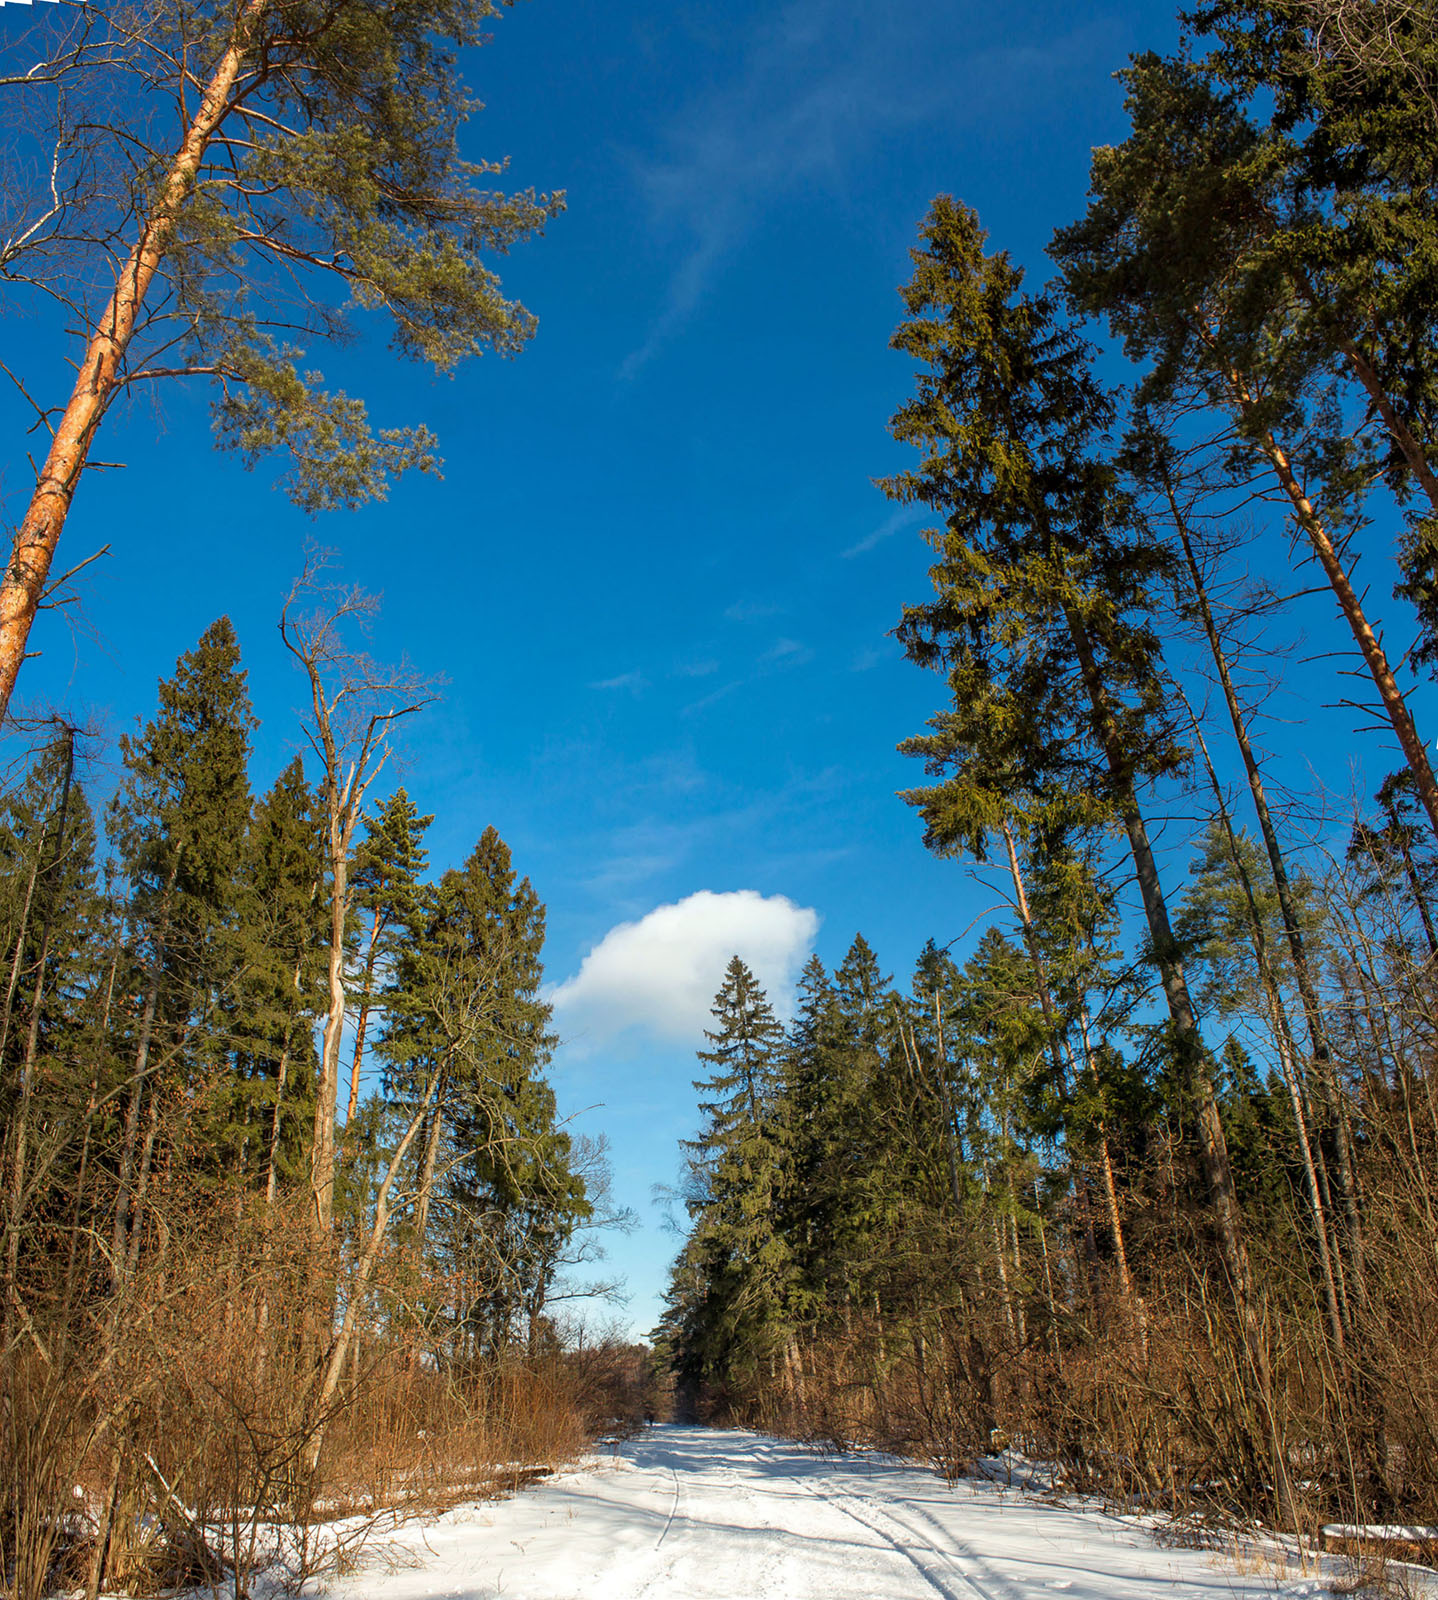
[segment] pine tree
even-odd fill
[[[1139,395],[1146,404],[1196,403],[1213,408],[1231,423],[1234,480],[1256,467],[1271,478],[1336,598],[1434,829],[1438,831],[1438,781],[1395,672],[1352,576],[1348,548],[1366,491],[1380,471],[1366,432],[1350,428],[1331,392],[1333,363],[1346,354],[1373,378],[1373,400],[1383,398],[1383,386],[1357,345],[1370,331],[1346,320],[1361,304],[1365,324],[1373,312],[1371,280],[1394,276],[1379,260],[1349,261],[1332,274],[1348,195],[1339,191],[1335,216],[1295,170],[1292,146],[1282,128],[1257,124],[1201,63],[1146,54],[1124,72],[1132,131],[1123,145],[1095,151],[1088,214],[1056,235],[1050,252],[1061,266],[1073,306],[1090,315],[1105,315],[1131,357],[1148,365]],[[1411,563],[1419,592],[1433,561],[1426,534]],[[1420,365],[1431,364],[1432,342],[1425,327]]]
[[[1318,366],[1331,357],[1359,388],[1381,427],[1384,474],[1401,498],[1413,484],[1438,513],[1433,434],[1438,377],[1431,311],[1438,281],[1432,242],[1438,238],[1438,201],[1433,154],[1438,135],[1431,84],[1438,57],[1438,19],[1432,1],[1384,0],[1341,9],[1331,0],[1220,0],[1195,7],[1185,19],[1216,47],[1197,64],[1207,79],[1232,91],[1249,116],[1263,125],[1266,142],[1284,176],[1287,206],[1269,211],[1265,240],[1249,238],[1249,250],[1281,259],[1287,268],[1286,289],[1306,308],[1308,359]],[[1412,527],[1431,562],[1431,520],[1418,517]]]
[[[434,439],[425,427],[372,430],[362,401],[319,388],[294,341],[342,337],[352,309],[383,310],[393,319],[395,349],[444,371],[486,349],[515,354],[534,332],[534,318],[505,297],[487,259],[535,232],[563,208],[563,196],[492,192],[481,180],[501,169],[461,158],[457,129],[477,106],[461,78],[461,47],[478,47],[498,6],[487,0],[347,0],[335,5],[245,0],[236,6],[161,6],[139,28],[94,17],[90,55],[110,81],[93,90],[97,107],[170,105],[169,116],[130,115],[110,132],[63,119],[55,131],[54,199],[71,233],[60,258],[76,277],[54,285],[84,331],[71,396],[49,430],[52,441],[0,586],[0,715],[7,707],[64,523],[108,408],[128,386],[144,379],[209,377],[217,382],[216,435],[250,463],[273,449],[291,453],[290,494],[305,509],[353,505],[384,494],[390,473],[435,467]],[[85,309],[92,275],[99,275],[103,300]],[[113,180],[96,198],[96,170]],[[93,138],[103,141],[106,159],[96,166]]]

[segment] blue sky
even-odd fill
[[[1167,4],[796,3],[784,5],[533,0],[500,18],[470,77],[487,106],[465,133],[471,154],[510,157],[509,183],[568,190],[569,211],[501,265],[504,283],[540,316],[539,337],[516,362],[482,361],[443,381],[393,363],[377,339],[314,362],[368,400],[377,423],[428,421],[441,436],[445,479],[401,483],[386,504],[312,523],[208,441],[207,393],[176,389],[109,419],[100,454],[127,467],[86,479],[64,540],[68,565],[107,541],[113,553],[83,580],[79,623],[42,618],[20,692],[91,708],[113,737],[151,709],[155,682],[219,612],[238,628],[261,716],[253,780],[263,789],[296,746],[300,687],[274,633],[279,605],[312,537],[340,551],[346,577],[385,595],[373,649],[447,677],[446,697],[405,732],[402,780],[436,821],[429,840],[437,869],[461,860],[487,823],[496,825],[549,908],[548,965],[568,1038],[553,1071],[562,1104],[584,1130],[612,1138],[618,1196],[643,1214],[644,1230],[612,1250],[630,1282],[634,1326],[653,1325],[669,1250],[648,1191],[676,1175],[678,1139],[694,1131],[694,1032],[733,941],[748,941],[778,987],[812,946],[832,966],[862,929],[888,969],[905,975],[926,936],[959,943],[992,900],[956,867],[925,855],[915,817],[893,795],[920,774],[893,751],[939,704],[940,683],[902,662],[887,630],[928,584],[917,518],[889,507],[870,480],[901,463],[885,425],[910,384],[904,360],[887,351],[916,226],[936,191],[956,192],[1037,275],[1050,230],[1082,209],[1090,146],[1122,137],[1120,90],[1110,76],[1132,50],[1170,45],[1177,31]],[[65,392],[67,345],[39,315],[5,324],[6,355],[51,397]],[[18,409],[0,402],[12,448],[3,490],[24,489]],[[1324,752],[1344,787],[1348,722]],[[1302,778],[1301,731],[1285,739]],[[6,7],[0,33],[31,15]]]

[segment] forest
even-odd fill
[[[111,8],[66,2],[37,22],[23,67],[0,81],[43,178],[36,203],[0,218],[0,288],[67,321],[72,361],[57,399],[5,369],[33,425],[0,598],[0,984],[0,1590],[17,1600],[209,1587],[241,1598],[278,1558],[295,1581],[345,1567],[378,1520],[518,1483],[676,1401],[684,1415],[838,1447],[873,1446],[931,1463],[952,1482],[1007,1448],[1051,1465],[1067,1488],[1183,1518],[1311,1532],[1328,1522],[1438,1524],[1438,779],[1421,717],[1438,654],[1438,16],[1430,0],[1214,0],[1183,16],[1180,45],[1123,67],[1126,137],[1093,150],[1087,210],[1052,236],[1049,281],[1036,285],[960,196],[939,194],[919,226],[892,348],[909,381],[889,431],[909,462],[879,487],[928,531],[930,593],[893,596],[894,639],[928,686],[933,715],[900,745],[917,777],[901,797],[932,856],[965,864],[987,888],[983,926],[912,929],[919,961],[897,981],[861,934],[831,971],[813,955],[789,1011],[737,953],[723,975],[698,1065],[699,1129],[682,1151],[682,1239],[653,1348],[571,1321],[568,1307],[614,1296],[602,1240],[633,1220],[612,1196],[605,1140],[572,1129],[550,1081],[559,1036],[545,971],[546,904],[494,825],[477,827],[461,865],[431,870],[424,810],[397,779],[403,745],[422,741],[441,685],[405,660],[371,654],[379,602],[313,550],[276,619],[300,707],[277,779],[251,787],[257,719],[227,599],[115,746],[79,712],[24,698],[27,660],[91,559],[59,554],[72,506],[104,501],[108,414],[136,394],[210,384],[214,442],[246,465],[278,460],[276,493],[306,513],[358,510],[441,465],[428,426],[386,427],[306,364],[311,345],[344,351],[360,316],[384,319],[395,353],[441,375],[479,353],[519,355],[537,326],[492,265],[564,212],[563,193],[494,189],[505,164],[462,157],[456,131],[476,108],[463,69],[501,8],[483,0],[151,0]],[[1355,805],[1294,778],[1296,733],[1267,714],[1276,684],[1301,672],[1392,767]],[[1398,570],[1386,633],[1359,557]],[[1301,659],[1281,640],[1316,595],[1324,623]]]
[[[1054,282],[1036,292],[961,200],[939,196],[922,226],[894,347],[912,362],[914,388],[890,428],[919,458],[882,488],[930,518],[933,594],[906,605],[896,631],[908,658],[944,683],[932,719],[902,745],[927,776],[906,794],[936,855],[963,857],[992,884],[1003,910],[960,960],[933,940],[896,986],[861,935],[832,974],[811,960],[788,1027],[737,956],[716,998],[682,1196],[693,1225],[675,1267],[661,1336],[694,1403],[711,1416],[922,1454],[956,1477],[1011,1441],[1082,1489],[1193,1516],[1239,1516],[1299,1530],[1333,1522],[1431,1523],[1438,1514],[1438,1090],[1434,1074],[1438,786],[1404,686],[1434,662],[1435,124],[1438,35],[1429,6],[1222,0],[1192,13],[1183,54],[1138,56],[1123,72],[1130,132],[1094,154],[1088,212],[1053,236]],[[1291,592],[1322,584],[1332,599],[1335,698],[1385,733],[1398,764],[1346,821],[1270,777],[1263,703],[1289,662],[1268,645]],[[1414,641],[1396,656],[1368,618],[1358,555],[1388,529]],[[1255,568],[1261,540],[1292,576],[1272,583]]]
[[[57,1575],[94,1593],[246,1576],[276,1559],[269,1523],[306,1525],[320,1513],[431,1504],[502,1481],[515,1463],[563,1456],[646,1403],[653,1377],[640,1349],[565,1337],[563,1303],[609,1292],[590,1272],[601,1230],[626,1223],[609,1200],[604,1142],[564,1131],[544,1072],[554,1043],[542,987],[545,908],[491,826],[458,869],[429,874],[423,816],[402,787],[365,806],[385,761],[374,694],[396,684],[339,646],[337,629],[364,602],[328,591],[330,608],[287,620],[286,638],[312,672],[316,785],[297,755],[263,796],[251,794],[247,769],[253,718],[236,635],[218,619],[159,686],[155,716],[120,744],[123,779],[98,820],[79,778],[84,731],[55,719],[0,818],[6,983],[0,1038],[7,1064],[3,1458],[6,1551],[16,1595],[44,1593]],[[94,1526],[70,1527],[70,1483],[106,1463]],[[300,1573],[337,1555],[329,1546],[288,1552]]]

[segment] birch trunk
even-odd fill
[[[357,1330],[364,1296],[384,1241],[392,1214],[390,1198],[395,1181],[410,1147],[433,1103],[438,1083],[437,1073],[431,1080],[424,1100],[414,1113],[397,1147],[377,1192],[375,1213],[368,1237],[347,1288],[345,1312],[328,1352],[317,1397],[319,1416],[309,1445],[307,1465],[311,1473],[319,1457],[327,1424],[325,1413],[338,1387],[346,1359]]]
[[[356,1023],[354,1052],[351,1064],[346,1122],[347,1127],[352,1123],[358,1108],[361,1076],[367,1030],[373,995],[374,978],[378,951],[378,939],[382,924],[381,909],[376,905],[370,934]]]

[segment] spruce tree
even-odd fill
[[[108,832],[130,884],[133,1031],[129,1042],[133,1067],[120,1141],[111,1270],[123,1277],[140,1246],[134,1198],[146,1188],[161,1135],[162,1094],[154,1076],[164,1068],[176,1103],[188,1100],[208,1116],[213,1109],[208,1097],[224,1042],[214,1025],[221,993],[231,991],[242,962],[236,935],[238,875],[250,809],[247,769],[250,730],[255,726],[233,627],[221,617],[180,660],[173,677],[160,683],[157,715],[136,735],[121,736],[120,747],[126,774],[109,811]]]
[[[488,827],[454,884],[470,927],[473,947],[498,973],[495,1026],[478,1072],[460,1084],[453,1108],[453,1142],[464,1158],[456,1162],[446,1185],[452,1244],[460,1260],[472,1259],[477,1246],[495,1254],[503,1267],[486,1305],[472,1308],[481,1337],[501,1343],[521,1317],[531,1349],[537,1345],[542,1314],[559,1259],[576,1226],[591,1214],[584,1184],[573,1164],[570,1137],[558,1126],[555,1096],[544,1074],[554,1047],[550,1005],[540,997],[546,911],[528,879],[515,874],[510,850],[494,828]]]
[[[240,1103],[248,1154],[247,1169],[268,1200],[301,1182],[306,1174],[316,1070],[315,1025],[324,1005],[320,986],[322,957],[318,936],[318,894],[323,872],[321,846],[313,794],[305,779],[302,758],[296,755],[254,810],[242,864],[240,941],[244,965],[230,1024],[235,1056],[234,1098]]]
[[[698,1137],[687,1144],[697,1169],[703,1200],[695,1215],[694,1246],[707,1282],[705,1357],[711,1375],[743,1385],[761,1362],[774,1362],[787,1331],[793,1272],[788,1245],[777,1227],[784,1165],[778,1097],[784,1035],[765,993],[746,964],[736,955],[731,959],[711,1010],[715,1025],[704,1032],[709,1046],[696,1057],[711,1073],[695,1083],[705,1124]]]
[[[1158,642],[1148,622],[1148,589],[1166,565],[1100,450],[1113,407],[1090,369],[1091,352],[1047,298],[1021,294],[1022,274],[1003,252],[985,254],[985,237],[973,213],[942,196],[932,208],[904,297],[910,314],[893,343],[919,360],[918,393],[893,418],[894,435],[922,451],[921,466],[885,481],[891,498],[931,505],[946,521],[931,537],[938,552],[932,601],[907,607],[897,632],[912,660],[947,671],[952,701],[933,721],[935,732],[905,743],[946,781],[908,797],[925,811],[933,843],[951,847],[974,832],[966,795],[998,792],[1006,781],[1032,792],[1061,790],[1069,811],[1081,809],[1086,792],[1102,799],[1097,815],[1117,815],[1127,835],[1167,1008],[1178,1071],[1198,1106],[1199,1143],[1227,1270],[1243,1305],[1252,1297],[1250,1272],[1205,1051],[1139,798],[1139,784],[1179,768],[1184,756],[1168,730]],[[962,802],[952,819],[947,808],[952,794]]]
[[[784,1169],[779,1189],[781,1226],[794,1267],[793,1308],[802,1322],[815,1323],[841,1298],[836,1257],[847,1198],[844,1193],[845,1149],[851,1119],[842,1045],[843,1024],[834,987],[819,958],[812,955],[799,977],[795,1015],[784,1042],[778,1096]]]
[[[541,999],[544,909],[528,880],[517,878],[508,847],[492,827],[487,828],[462,869],[447,871],[431,894],[416,898],[413,924],[397,955],[392,982],[384,992],[386,1023],[380,1046],[389,1064],[386,1089],[396,1105],[407,1106],[435,1087],[415,1156],[413,1233],[420,1249],[445,1255],[468,1289],[456,1313],[460,1333],[473,1349],[504,1344],[521,1312],[536,1329],[554,1266],[563,1244],[588,1211],[582,1182],[571,1166],[568,1136],[556,1125],[554,1094],[542,1075],[553,1047],[549,1004]]]
[[[402,787],[364,819],[365,835],[358,848],[351,877],[356,909],[362,924],[362,963],[346,1119],[347,1128],[357,1113],[366,1041],[378,972],[393,963],[405,929],[414,923],[420,907],[422,881],[429,861],[422,841],[434,815],[421,816]]]
[[[19,788],[6,797],[0,816],[0,903],[5,907],[5,997],[0,1019],[0,1257],[4,1302],[0,1309],[0,1352],[8,1352],[14,1307],[59,1299],[51,1259],[84,1200],[85,1174],[76,1166],[91,1106],[100,1087],[101,1059],[82,1012],[98,968],[94,946],[103,921],[94,865],[96,830],[77,772],[76,729],[65,727],[44,747]]]

